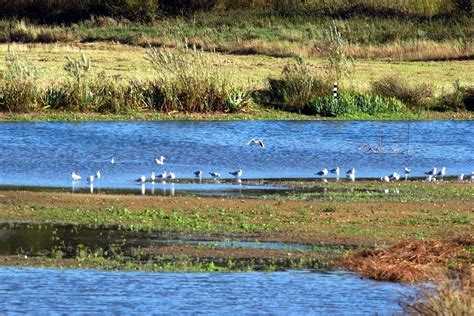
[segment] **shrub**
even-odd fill
[[[36,69],[30,65],[23,59],[16,55],[10,53],[5,57],[6,65],[6,69],[4,73],[4,80],[0,87],[0,109],[12,112],[27,112],[34,109],[38,95],[36,80]]]
[[[215,111],[228,112],[229,98],[234,88],[229,82],[221,73],[213,62],[205,53],[196,49],[158,50],[150,47],[147,51],[148,59],[152,64],[155,69],[157,76],[150,87],[152,90],[145,93],[146,102],[154,108],[167,112],[172,111],[203,112]]]
[[[443,93],[438,99],[434,108],[435,110],[442,111],[464,111],[462,110],[474,111],[474,87],[463,87],[458,80],[453,83],[453,92],[449,93]]]
[[[269,94],[270,101],[278,103],[285,110],[297,112],[304,112],[308,103],[312,97],[321,96],[330,92],[331,88],[323,78],[314,74],[309,65],[300,57],[294,62],[288,63],[283,70],[281,79],[277,79],[269,78],[269,83],[270,87]]]
[[[67,89],[69,89],[69,102],[68,106],[70,110],[89,111],[94,110],[97,104],[97,98],[91,90],[90,85],[91,68],[92,68],[90,59],[84,55],[81,55],[81,57],[76,59],[68,57],[68,62],[64,65],[64,70],[68,73],[69,77],[67,84]]]
[[[413,109],[427,108],[431,99],[433,98],[433,88],[430,84],[423,83],[419,85],[409,84],[407,80],[397,75],[389,75],[371,83],[371,87],[372,93],[391,98],[395,98],[401,101]]]
[[[362,113],[370,115],[374,115],[386,113],[397,113],[402,111],[405,107],[401,102],[393,98],[387,98],[372,94],[352,93],[341,93],[337,99],[332,96],[313,98],[309,103],[307,111],[309,113],[327,117],[337,117]]]

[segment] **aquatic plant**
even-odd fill
[[[362,114],[374,115],[388,113],[398,113],[403,111],[405,107],[401,102],[393,98],[382,97],[375,94],[368,94],[352,92],[347,93],[341,93],[336,99],[332,95],[327,97],[314,98],[309,102],[307,111],[308,113],[331,117],[339,117],[341,116]]]

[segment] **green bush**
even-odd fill
[[[389,75],[371,83],[371,89],[372,93],[390,98],[395,98],[401,101],[413,109],[427,109],[430,105],[434,94],[432,85],[424,83],[417,85],[408,83],[407,79],[397,75]]]
[[[6,68],[3,75],[4,79],[0,86],[0,110],[14,112],[27,112],[35,109],[36,103],[38,96],[36,69],[25,60],[14,54],[9,53],[5,59]]]
[[[330,93],[332,87],[322,77],[315,74],[307,63],[300,57],[294,62],[288,63],[283,70],[281,79],[277,79],[269,78],[269,97],[270,101],[285,110],[296,112],[304,112],[310,99],[316,96],[321,96]]]
[[[453,91],[449,93],[444,93],[437,99],[436,106],[432,109],[439,111],[464,111],[462,110],[474,111],[474,86],[468,87],[462,86],[459,81],[455,81],[453,85]]]
[[[361,113],[370,115],[374,115],[388,113],[399,113],[406,107],[399,101],[393,98],[387,98],[372,94],[353,93],[341,93],[337,99],[332,96],[314,98],[309,102],[307,112],[313,114],[315,114],[326,117],[336,117],[360,114]]]

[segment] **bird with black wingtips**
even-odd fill
[[[231,172],[228,173],[234,176],[234,177],[239,178],[241,177],[243,172],[242,169],[241,169]]]
[[[202,174],[202,171],[200,170],[198,170],[194,172],[195,177],[201,178]]]
[[[436,166],[434,168],[429,171],[425,172],[426,175],[436,176],[437,172],[437,170],[438,170]]]
[[[446,173],[446,167],[443,166],[441,169],[436,175],[441,178],[442,181]]]
[[[340,170],[340,169],[338,166],[334,168],[329,171],[331,174],[336,174],[336,177],[339,178]]]
[[[142,183],[142,184],[146,182],[146,178],[143,174],[141,177],[135,180],[135,182],[138,182]]]
[[[257,145],[261,147],[261,148],[265,148],[265,146],[262,140],[256,139],[252,139],[246,144],[249,145]]]
[[[317,175],[324,178],[324,177],[328,175],[329,172],[327,168],[325,168],[321,170],[314,174]]]
[[[210,172],[208,173],[212,176],[211,177],[215,179],[220,178],[220,174],[216,172]]]

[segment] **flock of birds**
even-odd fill
[[[161,174],[157,175],[153,171],[148,179],[145,175],[143,175],[134,181],[142,184],[161,182],[167,179],[176,179],[176,173],[164,171]],[[424,173],[426,176],[425,182],[432,182],[443,179],[446,174],[446,166],[439,169],[437,167],[433,167],[432,169]],[[314,173],[321,178],[323,182],[327,182],[327,177],[330,173],[336,175],[336,180],[339,180],[340,172],[340,167],[336,167],[329,170],[326,168]],[[383,182],[393,182],[401,179],[401,175],[394,171],[392,174],[383,176],[379,179]],[[345,174],[348,181],[354,182],[356,179],[356,169],[352,166]],[[265,148],[263,141],[259,139],[252,139],[246,144],[252,146],[258,146],[261,148]],[[90,175],[87,179],[88,184],[93,184],[95,180],[100,180],[101,176],[100,169],[94,175]],[[154,159],[156,166],[163,166],[166,159],[163,155]],[[239,181],[243,173],[242,169],[234,171],[228,173],[236,178]],[[76,182],[82,180],[82,177],[73,171],[71,175],[72,182]],[[221,174],[217,172],[209,172],[209,175],[215,180],[221,179]],[[407,166],[406,166],[404,169],[404,175],[406,181],[412,172]],[[198,170],[194,172],[194,177],[201,179],[203,175],[202,170]],[[465,176],[462,172],[457,178],[460,181],[464,181]],[[114,156],[111,156],[110,164],[115,165],[116,161]],[[474,172],[471,173],[470,181],[474,183]]]
[[[434,182],[438,180],[442,180],[446,174],[446,167],[439,168],[439,171],[437,167],[432,167],[434,168],[424,173],[426,176],[425,182]],[[325,182],[327,182],[326,178],[328,174],[335,174],[338,181],[340,173],[340,167],[336,167],[330,170],[325,168],[314,174],[318,176]],[[401,179],[401,175],[397,172],[393,172],[392,174],[381,177],[380,180],[383,182],[392,182],[397,181]],[[354,182],[356,178],[356,171],[354,167],[346,171],[346,176],[348,180]],[[404,169],[405,180],[407,180],[411,173],[411,169],[406,166]],[[465,175],[464,173],[460,173],[457,178],[460,181],[464,181]],[[474,183],[474,172],[471,173],[470,181]]]

